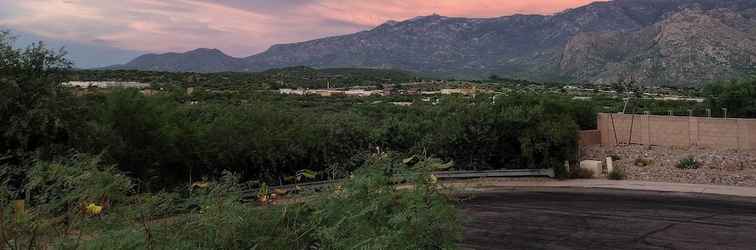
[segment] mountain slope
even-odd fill
[[[229,56],[217,49],[209,49],[201,48],[184,53],[148,54],[140,56],[126,64],[111,66],[105,69],[133,69],[149,71],[186,72],[213,72],[234,71],[243,67],[244,61],[240,59]]]
[[[609,2],[598,2],[552,15],[520,15],[492,18],[454,18],[435,15],[415,18],[400,22],[391,21],[370,30],[342,36],[331,37],[293,44],[274,45],[267,51],[220,66],[216,63],[207,62],[209,66],[189,66],[187,62],[177,61],[178,67],[151,65],[155,68],[191,71],[259,71],[275,68],[302,65],[318,68],[355,67],[407,70],[440,76],[478,78],[493,74],[514,78],[544,81],[564,81],[606,83],[622,80],[633,80],[646,85],[692,85],[707,81],[741,77],[754,72],[756,59],[756,0],[616,0]],[[132,68],[143,69],[150,65],[132,62]]]

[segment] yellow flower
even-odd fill
[[[86,208],[87,213],[90,215],[99,215],[102,213],[103,207],[101,206],[99,206],[93,203],[90,203]]]

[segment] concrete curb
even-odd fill
[[[635,181],[621,181],[590,179],[583,179],[579,180],[553,181],[488,181],[479,186],[481,188],[519,188],[517,187],[528,188],[546,187],[557,188],[590,188],[613,189],[647,191],[672,192],[732,196],[756,198],[756,188],[752,187],[744,187],[696,184]],[[466,183],[449,183],[453,186],[463,185]]]

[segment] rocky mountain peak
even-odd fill
[[[214,65],[199,68],[203,70],[224,71],[261,71],[269,69],[302,65],[315,68],[356,67],[409,70],[438,77],[481,78],[494,74],[505,77],[542,81],[560,81],[606,83],[631,78],[648,85],[693,85],[708,81],[742,77],[755,72],[756,52],[756,0],[615,0],[606,2],[598,2],[552,15],[518,15],[493,18],[464,18],[435,15],[422,16],[403,21],[389,21],[373,29],[357,33],[296,43],[275,45],[265,52],[241,59],[226,56],[219,51],[198,51],[182,54],[151,55],[150,60],[136,60],[128,65],[133,68],[161,68],[171,70],[197,70],[198,64]],[[177,67],[160,63],[175,63],[183,66]]]

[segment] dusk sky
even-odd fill
[[[371,28],[389,20],[404,20],[412,17],[436,13],[447,16],[478,17],[491,17],[515,14],[550,14],[589,3],[593,0],[0,0],[0,29],[10,29],[20,38],[20,43],[32,40],[44,40],[55,46],[65,45],[78,66],[89,67],[120,63],[144,52],[181,52],[198,48],[218,48],[230,55],[241,57],[261,52],[274,44],[297,42],[335,35],[347,34]]]

